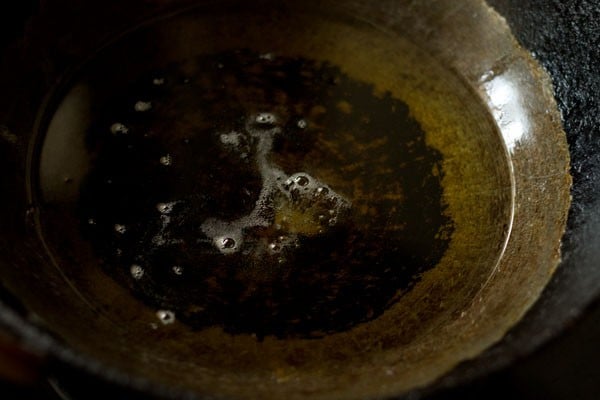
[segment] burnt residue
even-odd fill
[[[345,330],[379,316],[418,281],[422,273],[435,266],[446,250],[453,226],[442,201],[442,154],[426,145],[422,128],[410,117],[408,106],[388,93],[376,93],[371,85],[350,79],[335,66],[321,62],[246,51],[236,51],[201,57],[184,66],[176,64],[143,76],[126,87],[115,87],[114,96],[94,105],[95,118],[85,140],[94,155],[92,170],[83,186],[78,204],[82,234],[90,241],[108,273],[153,308],[173,310],[177,319],[195,328],[221,326],[229,333],[250,333],[281,337],[316,337]],[[312,229],[307,226],[305,211],[276,206],[280,194],[271,195],[272,208],[264,217],[272,224],[244,229],[244,242],[234,254],[222,254],[202,231],[201,225],[210,218],[233,221],[251,213],[264,185],[254,154],[260,141],[248,131],[248,119],[265,110],[277,116],[278,126],[268,164],[290,176],[303,171],[345,198],[351,206],[336,223]],[[276,255],[266,247],[273,239],[294,235],[293,245]],[[152,108],[141,112],[133,106],[139,101],[152,103]],[[142,266],[144,274],[132,276],[131,266]],[[169,202],[172,208],[164,214],[157,205]],[[123,123],[128,131],[111,130],[115,123]],[[282,226],[279,214],[285,211],[290,220]],[[229,146],[235,136],[236,152]]]

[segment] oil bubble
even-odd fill
[[[329,193],[329,189],[326,187],[318,187],[315,192],[315,195],[321,196],[322,195],[327,195]]]
[[[139,101],[135,103],[134,107],[135,111],[140,112],[144,112],[148,111],[152,109],[152,104],[151,102],[143,101]]]
[[[235,253],[238,249],[238,243],[235,239],[225,236],[214,238],[214,242],[217,248],[224,254],[230,254]]]
[[[169,154],[162,156],[159,160],[160,164],[165,165],[163,166],[168,166],[172,165],[172,158],[170,154]]]
[[[168,203],[159,203],[156,205],[156,209],[162,214],[170,214],[173,210],[175,203],[176,202],[170,202]]]
[[[220,140],[222,144],[227,145],[233,147],[238,147],[240,144],[242,135],[237,132],[233,131],[229,133],[224,133],[219,136]]]
[[[237,245],[236,244],[235,240],[231,238],[226,237],[220,239],[219,242],[222,249],[231,249],[235,247]]]
[[[157,310],[156,314],[159,320],[165,325],[171,324],[175,322],[175,315],[173,311],[167,310]]]
[[[118,122],[111,125],[110,130],[112,134],[126,134],[130,131],[129,130],[124,124]]]
[[[277,119],[275,115],[271,113],[264,112],[258,114],[255,119],[255,122],[262,125],[268,125],[276,123]]]
[[[130,273],[133,278],[137,280],[141,279],[144,275],[145,271],[144,270],[140,265],[135,264],[130,267]]]
[[[183,273],[183,267],[179,266],[174,266],[173,265],[172,270],[175,275],[181,276]]]
[[[126,226],[121,224],[115,224],[114,226],[114,230],[118,233],[120,234],[124,234],[127,230]]]
[[[310,182],[310,179],[306,176],[304,175],[300,175],[295,178],[294,182],[300,186],[305,187],[303,186],[307,186]]]
[[[300,119],[297,123],[297,127],[301,129],[306,129],[308,125],[307,121],[303,119]]]
[[[157,246],[164,246],[167,242],[165,238],[161,235],[155,235],[152,239],[152,243]]]
[[[272,53],[266,53],[259,55],[259,58],[265,60],[271,61],[275,59],[275,55]]]
[[[279,243],[274,242],[269,244],[269,249],[274,252],[277,252],[282,249],[281,248]]]

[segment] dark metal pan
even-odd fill
[[[54,1],[32,2],[3,42],[0,111],[1,206],[0,211],[0,321],[28,358],[23,363],[72,398],[105,398],[110,394],[125,398],[420,398],[458,386],[509,365],[549,341],[579,316],[600,293],[597,199],[600,195],[598,126],[598,6],[593,2],[508,1],[408,1],[236,2],[138,0],[125,2]],[[244,200],[235,174],[210,171],[212,157],[227,161],[255,157],[255,163],[240,169],[248,176],[250,200]],[[238,201],[247,208],[247,216],[207,218],[202,212]],[[177,223],[176,251],[167,257],[161,249],[173,218]],[[305,222],[326,200],[331,211],[327,227]],[[163,192],[185,193],[182,201],[156,203]],[[264,242],[275,225],[283,227],[277,243]],[[315,184],[315,200],[303,200],[300,190]],[[323,261],[348,251],[341,268]],[[166,272],[147,266],[173,256]],[[238,250],[254,256],[252,263],[234,257]],[[281,82],[275,90],[259,90],[263,82]],[[367,144],[347,139],[368,132]],[[209,188],[216,191],[208,200],[196,193]],[[124,196],[104,186],[115,181]],[[337,250],[322,250],[323,237]],[[401,202],[400,212],[382,198]],[[243,272],[222,272],[230,264]],[[265,184],[279,175],[285,183]],[[289,236],[296,248],[286,252]],[[121,251],[107,256],[107,246]],[[242,108],[246,119],[233,118]],[[364,195],[372,187],[380,196]],[[392,170],[393,178],[378,182]],[[141,254],[129,256],[127,246]],[[176,218],[185,205],[185,218]]]

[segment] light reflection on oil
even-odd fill
[[[80,186],[89,169],[90,161],[84,138],[79,132],[86,130],[89,124],[90,112],[90,95],[89,88],[85,85],[80,85],[75,87],[65,99],[51,120],[43,146],[40,162],[40,178],[43,193],[46,199],[56,201],[76,201]]]
[[[518,85],[506,75],[500,75],[485,83],[483,87],[488,98],[489,104],[493,114],[508,150],[512,152],[517,145],[527,139],[530,129],[530,125],[523,101],[523,96]]]

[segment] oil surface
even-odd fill
[[[152,46],[188,24],[199,27],[198,20],[183,20],[141,31],[102,53],[74,76],[50,122],[40,156],[41,227],[45,239],[65,274],[90,302],[118,315],[130,310],[111,303],[108,278],[152,311],[156,322],[171,325],[175,320],[196,332],[216,327],[230,334],[284,339],[321,338],[373,321],[400,304],[414,314],[416,301],[425,307],[454,290],[461,303],[484,282],[501,247],[506,231],[508,181],[499,139],[479,105],[457,79],[431,65],[432,82],[406,69],[387,82],[393,65],[371,56],[373,76],[361,67],[367,54],[336,47],[327,58],[327,43],[267,41],[259,18],[254,27],[232,24],[228,16],[216,16],[205,25],[223,31],[220,45],[195,40],[194,52],[176,47],[155,56]],[[336,29],[341,25],[311,19],[313,25]],[[434,295],[424,297],[414,290],[420,284]],[[373,47],[383,53],[390,42],[382,41]],[[448,81],[448,94],[437,88],[438,82]],[[415,56],[410,49],[398,68]],[[425,324],[431,315],[416,316]],[[380,39],[367,29],[365,37]]]
[[[112,96],[97,104],[84,140],[94,160],[75,201],[81,233],[91,244],[107,272],[146,303],[158,309],[172,310],[179,320],[196,328],[218,325],[230,332],[284,337],[298,335],[317,336],[346,329],[376,317],[413,286],[423,272],[435,266],[445,250],[452,229],[450,218],[444,214],[441,181],[441,154],[426,144],[422,127],[410,116],[407,105],[389,94],[375,95],[373,85],[353,80],[329,63],[240,50],[198,57],[193,63],[193,72],[186,75],[178,64],[139,78],[127,86],[115,88]]]

